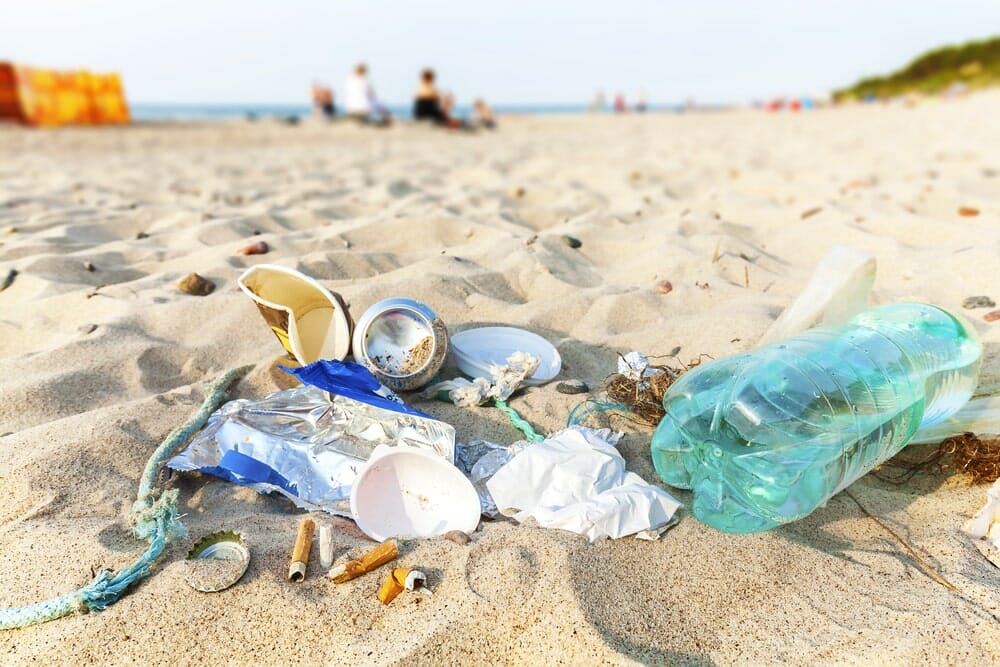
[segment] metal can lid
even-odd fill
[[[250,552],[241,533],[230,531],[219,531],[207,535],[199,539],[190,550],[187,557],[188,572],[186,581],[193,588],[202,592],[218,592],[235,584],[247,570],[250,559]]]

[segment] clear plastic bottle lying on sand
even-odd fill
[[[671,486],[694,489],[693,514],[704,522],[724,532],[747,533],[765,530],[806,516],[838,492],[901,450],[920,427],[940,422],[958,411],[975,390],[981,363],[981,345],[973,329],[953,315],[937,307],[913,303],[899,303],[865,311],[841,326],[815,328],[776,344],[699,366],[682,376],[663,397],[666,412],[653,437],[651,449],[656,472]]]

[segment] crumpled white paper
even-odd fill
[[[661,527],[669,522],[680,504],[664,490],[648,483],[636,474],[626,471],[624,459],[614,446],[621,434],[581,427],[572,427],[551,436],[544,441],[525,448],[496,472],[487,484],[487,489],[501,512],[521,522],[533,517],[541,527],[568,530],[586,536],[592,543],[603,537],[618,538]]]
[[[991,542],[995,547],[1000,548],[1000,478],[987,490],[987,502],[979,512],[964,525],[963,530],[971,536]]]

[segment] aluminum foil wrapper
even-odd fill
[[[318,387],[304,386],[274,393],[260,400],[237,400],[227,403],[210,417],[208,423],[183,452],[169,461],[168,466],[176,470],[205,472],[254,489],[262,493],[279,492],[304,509],[325,511],[347,517],[351,516],[349,499],[353,483],[361,467],[375,448],[380,445],[413,447],[427,450],[455,463],[455,439],[453,426],[440,421],[408,412],[399,412],[342,396],[329,394]]]
[[[485,485],[498,470],[531,443],[524,441],[519,441],[507,446],[483,440],[476,440],[468,443],[459,443],[456,448],[456,465],[471,481],[479,497],[482,513],[491,518],[502,516]]]

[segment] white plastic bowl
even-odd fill
[[[457,468],[444,459],[432,453],[404,446],[389,447],[380,446],[361,470],[353,486],[350,501],[352,514],[359,528],[370,537],[380,542],[397,536],[435,537],[456,529],[470,534],[478,527],[481,511],[479,498],[473,486]]]
[[[491,378],[489,368],[491,364],[504,365],[508,357],[515,352],[524,352],[540,358],[540,364],[536,371],[524,384],[534,386],[542,385],[556,378],[561,369],[561,358],[555,347],[545,339],[533,333],[513,327],[483,327],[464,331],[454,334],[451,338],[452,350],[456,364],[463,373],[472,377]]]

